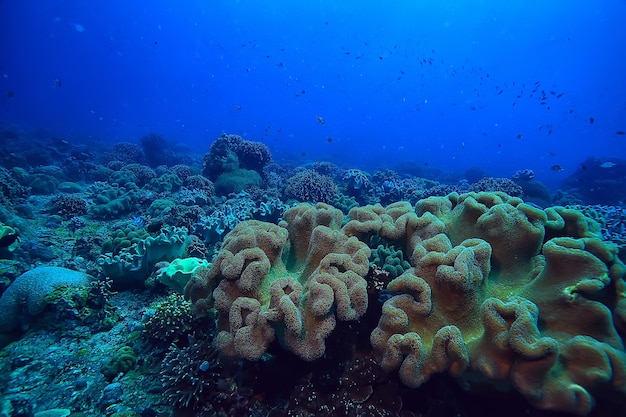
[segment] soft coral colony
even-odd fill
[[[575,211],[557,207],[542,210],[502,193],[454,193],[444,197],[432,197],[419,201],[414,207],[405,202],[352,208],[347,224],[341,226],[342,212],[324,204],[303,204],[288,210],[279,226],[256,221],[241,222],[229,235],[205,279],[191,280],[185,289],[200,314],[214,306],[220,312],[219,331],[214,343],[223,353],[251,360],[258,360],[275,338],[282,346],[307,361],[324,355],[324,342],[338,320],[356,320],[367,310],[367,260],[371,251],[365,243],[381,238],[402,248],[411,266],[386,286],[390,296],[384,304],[378,326],[371,332],[371,343],[385,371],[398,371],[403,384],[417,388],[436,373],[448,372],[468,389],[484,389],[485,383],[514,388],[536,407],[585,415],[593,408],[595,396],[621,402],[626,391],[626,355],[622,338],[626,329],[626,289],[624,264],[619,260],[614,247],[598,239],[596,225]]]
[[[17,215],[17,201],[30,194],[49,195],[50,227],[76,239],[71,259],[65,265],[108,280],[114,290],[143,289],[147,279],[156,279],[181,294],[158,303],[162,311],[143,324],[152,341],[173,342],[161,368],[171,405],[201,408],[212,401],[211,390],[227,389],[216,354],[253,363],[282,354],[306,364],[332,355],[337,347],[337,330],[366,333],[364,349],[376,371],[413,389],[423,386],[437,374],[447,374],[468,392],[515,391],[536,408],[586,415],[600,402],[626,406],[626,354],[623,341],[626,331],[626,269],[615,245],[600,238],[608,233],[581,211],[554,205],[543,209],[518,197],[541,186],[530,177],[520,183],[505,179],[482,179],[460,192],[457,186],[383,170],[371,175],[356,169],[344,171],[329,163],[315,163],[302,169],[273,163],[266,145],[225,134],[212,143],[201,170],[168,148],[161,138],[151,135],[142,140],[143,150],[130,143],[117,144],[97,164],[72,156],[67,163],[48,161],[48,168],[0,169],[1,239],[11,243],[0,255],[17,254],[17,231],[30,245],[28,266],[36,263],[32,234]],[[90,282],[91,276],[64,268],[36,268],[17,277],[0,298],[0,317],[4,318],[0,336],[39,316],[40,308],[60,288]],[[376,396],[363,377],[345,390],[358,391],[359,405]],[[75,263],[80,258],[93,262],[91,267]],[[358,375],[356,364],[343,375]],[[342,344],[353,343],[349,335],[342,334]],[[352,364],[366,362],[355,353]],[[22,309],[25,300],[38,308]]]

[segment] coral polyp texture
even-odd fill
[[[370,249],[355,237],[348,237],[341,229],[343,216],[341,211],[323,203],[317,205],[301,204],[286,211],[280,225],[252,220],[239,223],[225,238],[223,246],[212,264],[208,277],[200,280],[192,279],[186,288],[186,293],[195,304],[196,312],[207,312],[213,305],[219,313],[219,332],[215,339],[215,345],[222,353],[251,360],[259,360],[274,340],[304,360],[315,360],[325,353],[325,340],[335,327],[337,320],[356,320],[364,314],[367,308],[367,286],[364,277],[368,273]]]
[[[626,357],[623,340],[626,330],[626,301],[625,267],[617,257],[615,247],[600,240],[597,225],[576,211],[558,207],[542,210],[502,193],[453,193],[445,197],[432,197],[419,201],[414,208],[407,203],[395,203],[383,208],[379,205],[354,208],[349,213],[350,220],[342,229],[346,234],[363,240],[377,236],[404,250],[411,267],[387,285],[391,297],[384,303],[378,325],[371,334],[371,343],[386,371],[398,370],[401,381],[411,387],[418,387],[436,373],[446,372],[459,379],[467,389],[482,389],[487,382],[499,387],[511,386],[536,407],[584,415],[594,407],[595,397],[604,397],[611,401],[622,402],[626,391]]]

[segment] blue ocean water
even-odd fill
[[[0,56],[1,122],[45,130],[75,141],[132,142],[153,131],[173,142],[185,143],[202,154],[223,131],[268,144],[275,160],[302,164],[318,160],[332,161],[344,167],[371,170],[405,163],[457,173],[476,166],[493,176],[510,177],[516,170],[529,168],[553,190],[588,157],[623,157],[626,153],[626,126],[626,1],[610,0],[600,2],[555,0],[551,1],[366,1],[184,1],[3,1],[0,5]]]

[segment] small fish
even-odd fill
[[[6,95],[8,99],[9,98],[14,98],[15,96],[15,92],[13,91],[8,91]]]
[[[242,106],[240,105],[234,105],[233,108],[235,110],[241,110],[242,108]]]
[[[522,139],[523,137],[523,135],[521,134],[517,134],[517,139]]]
[[[57,78],[53,80],[53,85],[56,87],[61,87],[62,85],[62,81],[59,79]]]
[[[594,117],[590,117],[589,119],[589,123],[592,124],[596,123],[595,122],[595,118]]]
[[[560,172],[564,170],[564,168],[562,166],[558,165],[554,165],[550,167],[551,170],[555,172]]]
[[[613,168],[611,167],[616,166],[616,164],[612,162],[605,162],[600,165],[601,168]]]
[[[331,143],[335,140],[331,137],[328,137],[327,140],[328,143]]]
[[[318,115],[317,117],[316,115],[316,119],[318,123],[323,125],[323,124],[327,123],[326,122],[323,116]]]
[[[623,131],[616,131],[616,135],[624,135],[625,132]]]

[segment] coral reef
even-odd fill
[[[481,179],[477,182],[470,185],[469,191],[474,192],[503,192],[515,197],[521,197],[523,194],[523,188],[515,182],[507,178],[502,178],[486,177]]]
[[[626,263],[626,208],[614,206],[598,205],[587,206],[579,205],[571,205],[566,208],[568,208],[582,212],[588,217],[594,219],[600,226],[600,232],[603,239],[613,243],[617,246],[620,259]]]
[[[207,178],[200,175],[192,175],[185,178],[183,184],[187,189],[194,190],[201,190],[205,192],[209,196],[215,196],[215,187],[211,180]]]
[[[105,276],[111,278],[114,289],[141,288],[157,263],[161,261],[171,261],[182,256],[188,241],[187,231],[181,228],[169,227],[162,229],[157,236],[150,236],[120,250],[118,254],[108,253],[101,255],[97,262]]]
[[[175,259],[171,262],[161,267],[157,273],[158,280],[162,283],[178,293],[182,294],[187,283],[193,277],[200,277],[210,265],[206,260],[192,257],[182,259],[180,258]]]
[[[162,384],[165,388],[164,393],[165,401],[178,409],[198,410],[198,415],[224,415],[235,416],[245,409],[247,402],[245,394],[240,392],[231,372],[227,372],[221,362],[218,350],[211,346],[207,339],[190,336],[188,345],[181,347],[174,344],[170,345],[168,352],[163,360],[160,375]],[[199,414],[201,410],[205,414]]]
[[[369,174],[361,170],[357,169],[349,169],[344,173],[343,178],[347,183],[347,187],[349,192],[354,194],[358,194],[360,192],[357,190],[366,190],[371,187],[371,183],[369,178]]]
[[[109,381],[111,381],[120,374],[124,374],[131,370],[137,363],[136,351],[130,346],[122,346],[112,356],[107,363],[103,364],[100,370],[104,376]]]
[[[626,392],[626,356],[622,339],[626,328],[626,297],[625,268],[616,255],[616,249],[598,239],[599,226],[578,212],[559,207],[540,210],[502,193],[469,193],[423,199],[413,208],[406,203],[356,208],[349,213],[351,220],[343,227],[346,234],[363,238],[377,235],[403,248],[412,268],[389,283],[387,290],[392,297],[385,302],[377,328],[371,333],[371,342],[385,370],[399,369],[400,379],[408,386],[418,387],[437,373],[446,372],[463,381],[470,388],[483,389],[486,383],[502,386],[505,381],[536,407],[584,415],[592,409],[595,395],[618,401]]]
[[[145,187],[146,189],[154,191],[158,193],[163,193],[168,192],[177,191],[181,188],[182,184],[182,180],[175,174],[171,173],[167,173],[155,178],[151,179]]]
[[[280,226],[253,220],[240,223],[228,234],[205,279],[192,279],[186,287],[186,294],[194,303],[195,311],[206,314],[213,305],[220,314],[219,332],[214,343],[222,353],[257,361],[267,350],[270,344],[276,339],[286,348],[305,360],[320,358],[325,352],[325,339],[333,330],[337,320],[355,320],[364,314],[367,308],[366,282],[363,278],[367,273],[370,252],[366,245],[354,238],[350,238],[340,231],[343,216],[341,211],[321,203],[314,206],[302,204],[286,211]]]
[[[64,194],[56,196],[52,201],[52,211],[66,219],[86,214],[88,210],[88,205],[84,198],[76,195],[69,195]]]
[[[124,165],[121,171],[126,171],[131,173],[135,176],[133,182],[140,187],[148,183],[156,177],[154,170],[144,165],[136,163]]]
[[[10,171],[0,166],[0,203],[7,206],[12,203],[27,196],[28,192],[28,189],[19,183],[15,177],[20,177],[19,172],[23,172],[25,175],[25,171],[20,169],[15,169],[14,172],[18,170],[18,175],[13,175]]]
[[[408,261],[404,260],[404,254],[401,249],[394,248],[393,245],[387,245],[379,244],[376,248],[372,250],[371,261],[371,265],[375,265],[379,267],[384,271],[388,273],[390,278],[393,279],[403,274],[408,269],[411,267]]]
[[[93,278],[84,273],[59,267],[37,267],[19,276],[6,290],[0,298],[0,332],[7,333],[14,331],[20,323],[25,324],[32,320],[42,313],[47,304],[46,299],[55,289],[61,286],[86,286]]]
[[[212,144],[200,176],[202,155],[177,154],[185,149],[156,135],[144,137],[141,147],[132,143],[76,145],[55,137],[33,138],[0,130],[0,277],[0,415],[216,416],[289,415],[408,417],[485,415],[485,404],[499,404],[499,414],[517,417],[575,415],[622,417],[626,401],[626,266],[626,216],[623,205],[623,160],[590,158],[553,197],[530,169],[516,172],[511,179],[490,178],[480,169],[467,170],[465,178],[410,161],[371,174],[294,154],[293,164],[273,163],[266,145],[225,134]],[[615,205],[586,206],[581,203],[604,201]],[[579,205],[554,208],[554,203]]]
[[[112,149],[106,153],[104,159],[109,162],[112,161],[119,161],[127,164],[136,163],[141,163],[144,159],[144,155],[142,150],[137,144],[126,142],[121,142],[113,145]]]
[[[292,198],[302,202],[320,202],[330,204],[339,193],[338,189],[331,177],[317,173],[316,171],[306,169],[298,172],[287,180],[284,191],[284,195],[288,198]]]
[[[145,322],[144,332],[150,340],[161,345],[167,346],[182,339],[186,339],[193,329],[192,325],[194,321],[191,311],[191,303],[183,298],[181,294],[171,294],[164,299],[155,302],[150,306],[148,319]]]
[[[252,187],[261,185],[261,177],[259,173],[253,170],[238,168],[236,169],[222,173],[215,179],[215,192],[219,195],[227,195],[231,193],[238,193]]]
[[[128,183],[124,186],[115,186],[105,183],[97,182],[88,187],[88,194],[91,198],[94,204],[90,206],[90,214],[96,218],[108,219],[117,217],[123,214],[128,213],[135,209],[142,197],[142,191],[133,183]]]
[[[211,144],[210,151],[204,157],[204,161],[202,173],[212,180],[216,180],[219,175],[236,169],[253,170],[262,175],[263,169],[271,160],[271,155],[267,146],[259,142],[254,142],[248,141],[237,135],[229,135],[223,134]]]

